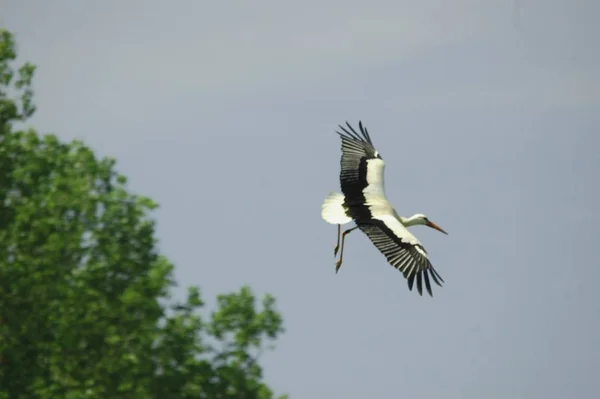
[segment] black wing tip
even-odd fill
[[[339,125],[338,126],[345,134],[342,133],[336,130],[336,133],[343,137],[349,137],[355,140],[367,142],[372,146],[373,145],[370,136],[366,127],[360,119],[358,123],[360,134],[356,131],[348,121],[345,121],[346,127]]]
[[[409,291],[413,290],[414,283],[416,278],[417,293],[421,296],[423,296],[423,279],[425,282],[425,288],[430,297],[433,297],[432,287],[430,281],[430,274],[431,272],[431,277],[438,286],[443,287],[442,283],[445,283],[439,274],[430,266],[429,268],[418,272],[415,272],[410,275],[406,277]]]
[[[442,284],[445,283],[445,282],[438,272],[434,269],[432,265],[430,265],[428,269],[429,272],[430,270],[431,276],[438,286],[442,287]]]
[[[365,127],[360,119],[359,122],[359,128],[363,135],[367,140],[370,144],[372,144],[370,136],[366,127],[366,125]]]

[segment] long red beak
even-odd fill
[[[449,234],[440,227],[434,223],[429,221],[426,225],[443,233],[447,235]]]

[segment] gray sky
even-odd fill
[[[2,0],[0,23],[16,33],[21,57],[38,65],[35,92],[39,109],[31,123],[41,131],[84,140],[101,154],[117,157],[119,169],[130,178],[130,188],[159,201],[158,230],[162,251],[177,265],[176,276],[181,285],[199,284],[206,299],[249,283],[259,294],[270,292],[277,297],[287,331],[263,362],[268,383],[295,398],[594,398],[600,388],[597,373],[600,368],[600,297],[597,286],[600,269],[594,246],[599,235],[600,109],[598,1],[376,1],[228,2],[176,1],[30,2]],[[363,120],[386,163],[386,192],[401,215],[423,212],[449,232],[449,237],[423,227],[413,227],[446,284],[430,297],[419,297],[361,232],[348,235],[344,266],[336,276],[333,253],[337,229],[320,219],[320,206],[327,192],[338,189],[340,142],[334,131],[338,122]]]

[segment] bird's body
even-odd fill
[[[409,218],[401,217],[386,198],[384,184],[384,174],[385,164],[378,151],[374,148],[367,130],[359,121],[360,135],[347,123],[347,128],[340,126],[343,132],[337,132],[342,140],[342,151],[340,180],[342,193],[331,192],[325,199],[322,206],[322,217],[326,222],[338,225],[338,244],[335,250],[336,255],[339,248],[340,226],[354,221],[356,226],[345,231],[342,235],[340,259],[337,263],[336,272],[340,268],[343,257],[344,240],[346,235],[357,228],[364,232],[377,248],[384,254],[391,265],[403,272],[411,291],[416,279],[418,292],[422,295],[423,282],[428,293],[432,296],[430,278],[440,286],[443,280],[431,264],[424,248],[419,241],[406,227],[417,225],[426,225],[445,233],[442,229],[433,223],[423,214],[417,214]]]

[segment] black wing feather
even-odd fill
[[[341,189],[349,202],[357,205],[363,203],[362,192],[367,185],[366,178],[366,162],[370,159],[381,158],[374,147],[369,134],[360,120],[359,123],[359,133],[346,121],[346,127],[339,125],[340,131],[335,132],[342,138],[341,147],[342,153],[341,162],[340,179]]]
[[[440,287],[444,281],[434,268],[427,257],[417,250],[416,245],[404,242],[391,231],[383,222],[373,218],[371,221],[358,223],[358,227],[363,231],[386,258],[390,264],[402,272],[408,283],[409,290],[412,291],[416,278],[416,284],[419,295],[422,295],[423,289],[423,280],[426,289],[430,296],[433,296],[429,277],[431,276],[434,282]],[[419,249],[425,252],[424,248],[419,245]]]

